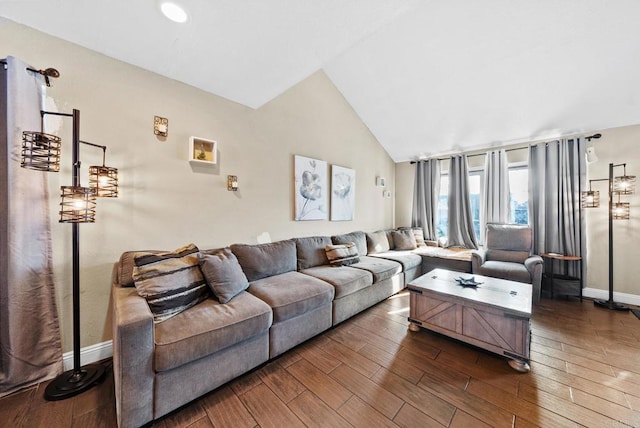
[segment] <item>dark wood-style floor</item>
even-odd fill
[[[535,308],[532,322],[531,373],[519,374],[510,369],[504,359],[426,331],[412,333],[407,330],[408,294],[404,292],[387,300],[265,365],[208,394],[153,424],[158,427],[293,427],[297,426],[356,427],[398,426],[407,427],[566,427],[595,427],[640,426],[640,320],[630,313],[610,311],[594,307],[591,301],[545,299]],[[104,383],[74,398],[56,402],[42,400],[44,384],[0,399],[0,425],[14,427],[111,427],[116,426],[112,376],[110,372]]]

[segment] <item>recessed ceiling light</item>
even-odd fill
[[[169,19],[175,22],[179,23],[183,23],[188,20],[188,16],[185,10],[180,6],[172,2],[163,2],[160,6],[162,13]]]

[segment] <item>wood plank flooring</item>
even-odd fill
[[[630,313],[610,311],[595,307],[590,300],[543,300],[534,310],[532,319],[531,372],[524,375],[511,370],[504,359],[427,331],[410,332],[407,328],[409,297],[407,292],[402,292],[264,365],[155,422],[156,427],[373,427],[640,427],[640,320]],[[45,402],[42,397],[45,384],[0,399],[0,427],[116,427],[112,372],[108,376],[102,384],[74,398],[56,402]]]

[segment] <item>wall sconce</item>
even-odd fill
[[[167,137],[168,133],[168,119],[166,118],[160,117],[158,116],[154,116],[154,134],[159,136],[166,137]]]
[[[238,189],[238,181],[237,176],[233,175],[228,175],[227,178],[227,190],[230,191],[237,191]]]

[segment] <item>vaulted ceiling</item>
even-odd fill
[[[296,0],[175,0],[186,9],[190,19],[184,25],[171,22],[159,13],[159,0],[64,0],[0,1],[0,16],[256,109],[322,68],[370,130],[395,161],[548,138],[640,123],[640,1],[634,0]]]

